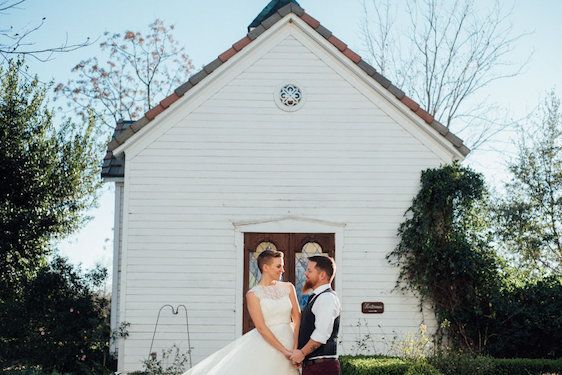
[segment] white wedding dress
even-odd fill
[[[296,375],[300,373],[285,356],[266,342],[257,330],[253,329],[230,344],[211,355],[182,375],[292,375]],[[251,290],[259,300],[265,323],[276,337],[287,349],[292,350],[294,344],[293,335],[293,327],[291,321],[291,311],[292,305],[289,295],[292,286],[288,283],[278,282],[274,285],[267,287],[255,286]]]

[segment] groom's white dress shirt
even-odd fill
[[[319,294],[330,288],[330,284],[325,284],[314,289],[315,301],[311,311],[315,314],[315,329],[311,335],[311,339],[322,344],[325,344],[332,334],[334,321],[341,313],[341,306],[340,302],[335,294],[330,292]],[[313,358],[337,358],[337,354],[336,356],[319,356]]]

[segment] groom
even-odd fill
[[[336,294],[330,285],[334,278],[336,267],[333,258],[321,256],[313,256],[308,259],[308,265],[305,273],[306,281],[303,291],[314,290],[301,314],[298,342],[299,349],[295,350],[290,358],[294,363],[302,364],[302,375],[312,375],[316,374],[329,375],[340,375],[340,367],[337,355],[337,338],[339,327],[341,308],[340,302]]]

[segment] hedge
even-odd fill
[[[481,356],[457,355],[449,355],[429,358],[427,363],[423,362],[418,363],[393,357],[369,356],[340,356],[342,375],[546,375],[562,375],[562,358],[557,360],[543,359],[498,359]],[[57,373],[47,373],[37,370],[28,369],[22,370],[0,371],[0,375],[61,375]]]
[[[557,360],[543,359],[498,359],[482,356],[457,355],[438,356],[427,359],[432,366],[420,365],[403,359],[390,357],[344,356],[340,357],[341,366],[343,375],[406,375],[411,368],[411,374],[420,375],[440,374],[447,375],[542,375],[546,374],[553,375],[562,375],[562,358]]]
[[[404,375],[411,365],[411,364],[404,360],[398,358],[384,357],[378,357],[358,356],[354,357],[348,356],[340,356],[340,362],[342,371],[342,375]]]

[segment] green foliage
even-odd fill
[[[10,63],[6,71],[0,68],[0,272],[2,279],[0,290],[0,303],[18,287],[19,282],[33,276],[34,270],[45,264],[45,257],[50,251],[50,241],[73,232],[85,222],[84,212],[95,204],[97,189],[100,183],[98,162],[99,154],[93,131],[93,121],[83,130],[69,123],[57,128],[53,122],[52,114],[46,105],[45,90],[37,80],[24,80],[18,72],[25,69],[22,61]]]
[[[62,259],[56,257],[50,265],[46,257],[51,254],[52,242],[77,230],[87,219],[83,213],[95,204],[97,190],[100,184],[99,171],[99,147],[93,131],[93,120],[84,128],[68,123],[55,127],[52,113],[47,107],[44,87],[36,80],[26,80],[20,72],[26,70],[22,61],[9,62],[7,69],[0,68],[0,273],[2,277],[0,284],[0,360],[3,368],[16,365],[41,367],[45,370],[71,371],[82,374],[102,373],[101,366],[109,361],[105,356],[109,334],[106,320],[108,305],[107,299],[96,295],[92,290],[105,276],[104,271],[99,270],[83,277]]]
[[[494,375],[527,375],[562,374],[562,359],[555,360],[533,359],[516,358],[514,359],[494,359],[495,367]]]
[[[181,352],[179,346],[173,345],[172,347],[162,350],[161,358],[158,358],[157,353],[151,353],[151,357],[144,361],[143,362],[143,369],[139,374],[154,375],[179,375],[186,371],[186,367],[189,361],[189,357],[188,353]]]
[[[345,356],[341,356],[340,361],[342,373],[344,375],[403,375],[411,365],[406,361],[398,358],[384,357],[375,357],[359,356],[355,357]]]
[[[65,373],[61,373],[57,371],[47,372],[38,369],[34,369],[26,368],[28,369],[12,370],[7,370],[0,372],[4,375],[72,375]]]
[[[494,359],[490,357],[466,355],[466,354],[450,353],[430,358],[429,360],[431,364],[445,375],[475,375],[480,374],[485,375],[490,374],[490,375],[494,374],[495,368]]]
[[[405,375],[443,375],[437,369],[430,364],[424,361],[419,361],[421,362],[417,362],[413,365],[406,371]]]
[[[455,348],[502,357],[562,358],[562,288],[560,276],[554,276],[524,280],[519,272],[514,272],[499,259],[490,245],[493,241],[487,208],[487,196],[481,176],[455,163],[436,169],[427,170],[422,173],[421,188],[408,212],[408,217],[399,228],[400,244],[387,258],[400,267],[399,284],[405,289],[410,289],[433,305],[440,327],[440,334],[446,334],[448,341]],[[480,359],[479,364],[485,367],[485,359]]]
[[[521,138],[519,142],[518,156],[508,164],[512,177],[505,187],[507,191],[497,204],[496,211],[496,231],[506,254],[515,254],[515,264],[532,275],[540,275],[546,272],[562,274],[562,112],[560,108],[560,100],[552,91],[542,106],[542,117],[532,129],[521,129]]]
[[[439,323],[448,322],[448,337],[456,347],[462,347],[478,351],[484,348],[488,339],[493,310],[492,302],[500,288],[497,259],[494,251],[489,245],[490,241],[486,216],[486,192],[482,176],[459,164],[456,163],[422,172],[420,190],[407,213],[408,218],[399,226],[400,243],[387,257],[390,262],[400,267],[398,285],[417,293],[422,300],[429,301],[435,309]]]
[[[418,375],[427,374],[436,375],[440,374],[447,375],[525,375],[562,374],[562,359],[555,360],[537,359],[495,359],[491,357],[479,356],[455,353],[449,353],[443,355],[429,358],[428,361],[417,361],[413,362],[391,357],[369,357],[361,356],[357,357],[345,356],[340,357],[340,361],[343,375]]]
[[[393,346],[393,351],[399,355],[400,357],[415,361],[421,361],[429,355],[432,348],[432,342],[431,338],[427,333],[427,326],[424,324],[420,324],[419,331],[414,334],[410,333],[406,333],[402,339],[395,342]]]
[[[39,269],[36,276],[22,283],[23,291],[17,300],[8,301],[2,307],[2,321],[0,355],[4,366],[33,365],[47,371],[55,370],[77,374],[104,374],[113,360],[108,357],[110,332],[109,323],[109,299],[95,291],[105,282],[107,270],[98,268],[84,275],[62,258],[56,257],[50,264]]]
[[[553,276],[519,286],[514,286],[502,292],[502,302],[496,305],[496,322],[492,336],[489,343],[487,352],[493,356],[510,357],[545,358],[562,358],[562,279]]]
[[[511,359],[496,359],[491,357],[479,356],[474,356],[463,354],[450,354],[443,356],[430,358],[431,364],[438,369],[445,375],[532,375],[555,374],[562,374],[562,359],[555,360],[541,359],[523,359],[519,358]]]

